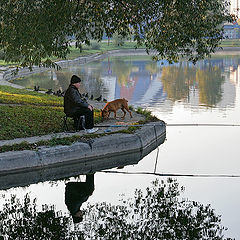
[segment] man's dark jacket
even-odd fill
[[[75,112],[81,108],[87,108],[89,104],[84,100],[78,90],[74,85],[70,84],[64,96],[64,111],[67,116],[73,116]]]

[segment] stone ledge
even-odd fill
[[[33,171],[31,170],[37,169],[60,166],[82,162],[90,161],[93,159],[101,159],[115,156],[119,156],[129,154],[139,154],[143,157],[158,146],[159,144],[164,142],[166,134],[166,125],[161,121],[147,124],[133,134],[114,134],[93,139],[92,142],[87,143],[77,142],[69,146],[61,146],[63,145],[52,147],[42,147],[37,151],[26,150],[22,151],[15,151],[3,153],[0,153],[0,175],[3,175],[16,172]]]

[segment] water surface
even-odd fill
[[[30,76],[13,82],[32,89],[36,85],[46,89],[51,88],[55,91],[59,89],[66,90],[72,74],[77,74],[83,79],[82,92],[87,92],[95,97],[102,96],[108,100],[125,97],[129,100],[130,106],[148,108],[158,117],[168,124],[177,123],[194,123],[239,124],[240,108],[240,96],[239,69],[240,57],[223,56],[199,62],[195,65],[185,62],[169,65],[165,61],[159,62],[152,62],[149,56],[126,56],[124,57],[112,57],[83,65],[75,65],[70,68],[59,71],[50,71]],[[240,196],[240,191],[238,187],[240,183],[240,178],[229,176],[240,176],[240,164],[239,160],[240,150],[238,146],[240,138],[240,127],[184,126],[173,127],[169,126],[167,130],[167,140],[137,164],[119,169],[113,169],[119,172],[136,173],[134,174],[110,173],[99,172],[95,174],[95,190],[88,203],[107,202],[118,204],[122,194],[127,197],[132,196],[135,188],[146,189],[155,178],[164,179],[167,178],[144,174],[141,172],[154,172],[168,174],[179,174],[224,175],[224,177],[177,177],[177,181],[186,188],[183,197],[205,204],[210,204],[217,214],[221,216],[222,224],[227,227],[226,237],[240,238],[239,225],[239,217],[240,213],[238,201]],[[38,206],[45,204],[54,204],[58,210],[68,213],[64,200],[65,182],[61,181],[38,183],[24,188],[13,188],[0,192],[6,198],[15,193],[21,198],[26,192],[37,199]],[[0,202],[5,202],[3,197]]]

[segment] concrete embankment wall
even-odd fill
[[[131,154],[135,154],[141,159],[154,149],[160,144],[164,142],[166,134],[166,128],[164,122],[160,121],[149,124],[147,124],[133,134],[122,134],[118,133],[97,138],[94,138],[86,142],[77,142],[71,145],[58,146],[52,147],[41,147],[36,151],[29,150],[0,153],[0,176],[17,172],[32,171],[37,169],[41,169],[62,166],[81,162],[84,164],[88,165],[88,169],[84,169],[87,171],[92,169],[99,170],[108,168],[109,163],[100,159],[105,159],[111,157]],[[115,164],[110,164],[112,168],[114,165]],[[93,164],[90,163],[94,160]]]

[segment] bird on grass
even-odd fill
[[[44,93],[51,95],[49,94],[53,94],[53,93],[52,89],[47,89],[49,90]]]
[[[40,87],[38,86],[34,86],[34,91],[39,91]]]
[[[93,95],[91,95],[90,100],[93,100],[94,96],[93,98]]]
[[[64,97],[66,91],[62,91],[61,94],[62,97]]]
[[[56,91],[58,92],[53,92],[53,95],[55,95],[59,97],[63,96],[62,95],[62,93],[60,89],[58,90]]]
[[[99,96],[99,97],[94,100],[98,101],[101,101],[102,99],[102,95]]]
[[[88,93],[84,93],[82,94],[81,94],[83,98],[85,98],[87,101],[88,97]]]

